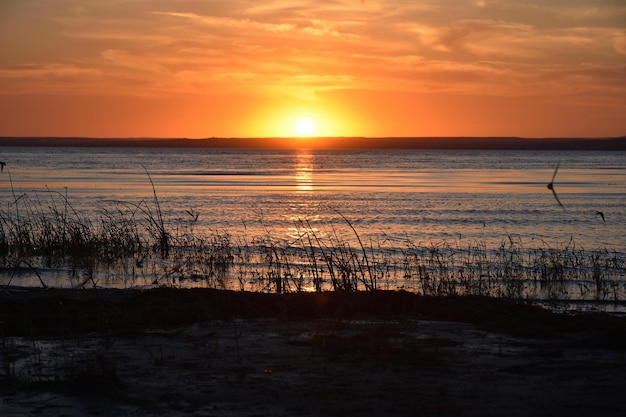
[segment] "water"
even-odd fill
[[[250,242],[261,237],[289,245],[301,234],[303,223],[321,235],[336,233],[356,246],[356,235],[369,247],[383,245],[390,250],[422,245],[468,246],[478,242],[489,250],[498,248],[504,242],[516,241],[526,248],[572,246],[593,250],[626,251],[626,152],[564,151],[504,151],[396,150],[356,151],[157,149],[96,148],[2,148],[0,159],[8,164],[0,177],[0,209],[9,213],[15,200],[25,194],[34,199],[59,201],[66,197],[75,211],[94,219],[120,202],[155,208],[151,179],[167,224],[191,224],[197,215],[194,230],[198,233],[228,233],[236,241]],[[565,208],[560,208],[547,186],[558,162],[560,167],[555,180],[555,189]],[[596,212],[603,212],[606,222]]]
[[[271,229],[276,236],[287,238],[291,235],[295,220],[306,219],[316,222],[334,221],[340,213],[348,219],[365,239],[408,239],[420,242],[447,240],[485,240],[491,247],[509,236],[520,237],[523,241],[542,240],[554,245],[571,239],[584,248],[607,248],[626,251],[626,152],[447,151],[299,151],[49,148],[3,148],[0,154],[10,171],[13,190],[6,170],[0,178],[0,200],[5,208],[13,200],[13,195],[55,192],[65,194],[77,210],[94,210],[115,200],[128,202],[151,201],[153,197],[151,185],[142,165],[148,170],[164,212],[171,218],[184,217],[186,209],[199,213],[199,226],[239,234],[256,235]],[[560,168],[555,180],[555,189],[566,209],[561,208],[546,187],[558,162]],[[605,223],[595,211],[604,212]]]

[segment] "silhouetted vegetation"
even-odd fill
[[[483,242],[442,241],[419,244],[412,242],[362,241],[357,228],[341,212],[339,222],[314,226],[305,218],[294,222],[295,237],[289,242],[270,233],[235,238],[227,232],[197,230],[198,213],[187,209],[184,218],[172,219],[162,212],[154,185],[146,169],[153,190],[153,200],[135,203],[118,201],[98,210],[99,215],[89,217],[75,210],[65,194],[49,190],[43,193],[17,195],[0,213],[0,267],[11,285],[20,285],[24,277],[36,278],[39,286],[48,287],[51,273],[68,277],[63,286],[78,287],[198,287],[280,293],[310,291],[337,291],[346,292],[403,289],[417,294],[441,296],[470,295],[548,302],[565,300],[622,303],[626,301],[626,260],[624,254],[610,249],[584,250],[571,241],[554,247],[544,242],[528,248],[518,237],[506,236],[498,248],[490,248]]]

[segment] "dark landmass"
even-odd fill
[[[0,287],[0,414],[4,417],[78,415],[103,415],[251,417],[394,416],[516,417],[623,416],[626,410],[623,388],[626,381],[626,318],[600,314],[564,315],[512,300],[477,297],[426,297],[402,291],[340,292],[272,294],[218,290],[161,288],[148,290],[62,289]]]
[[[292,138],[212,138],[198,139],[176,138],[93,138],[71,137],[0,137],[0,146],[67,147],[129,147],[152,148],[203,148],[282,149],[304,148],[313,149],[465,149],[490,150],[626,150],[626,136],[613,138],[529,138],[507,137],[386,137],[376,138],[354,137]]]
[[[593,331],[595,340],[613,347],[626,348],[626,318],[601,314],[581,314],[575,315],[557,314],[543,308],[506,299],[470,296],[423,296],[404,291],[392,291],[297,293],[280,294],[206,289],[187,289],[157,288],[148,290],[82,289],[48,289],[9,287],[0,290],[0,322],[3,334],[27,336],[67,335],[98,331],[135,331],[148,328],[165,328],[215,320],[231,320],[237,318],[259,319],[266,318],[293,320],[329,319],[352,320],[374,319],[391,320],[421,319],[473,323],[492,329],[522,336],[540,337],[553,336],[561,332],[582,331]]]

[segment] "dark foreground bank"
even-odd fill
[[[425,297],[405,292],[388,292],[267,294],[200,289],[106,290],[58,290],[2,288],[0,292],[0,415],[7,417],[30,415],[53,417],[61,415],[204,416],[222,417],[431,416],[516,416],[520,417],[623,416],[626,410],[623,388],[626,383],[625,319],[601,314],[568,316],[508,300],[474,297]]]
[[[581,314],[573,315],[557,314],[543,308],[506,299],[468,296],[423,296],[403,291],[339,292],[274,294],[207,289],[185,289],[159,288],[147,290],[79,289],[46,289],[10,287],[0,289],[0,325],[4,335],[27,336],[69,336],[91,332],[114,332],[173,327],[217,320],[272,318],[290,320],[330,319],[347,320],[369,319],[450,321],[477,324],[488,329],[524,337],[550,337],[566,332],[584,332],[587,342],[615,348],[626,348],[626,317],[618,317],[605,314]]]

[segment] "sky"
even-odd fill
[[[105,0],[0,0],[0,136],[170,137],[369,136],[511,136],[534,137],[609,137],[626,135],[626,3],[622,0],[386,0]]]

